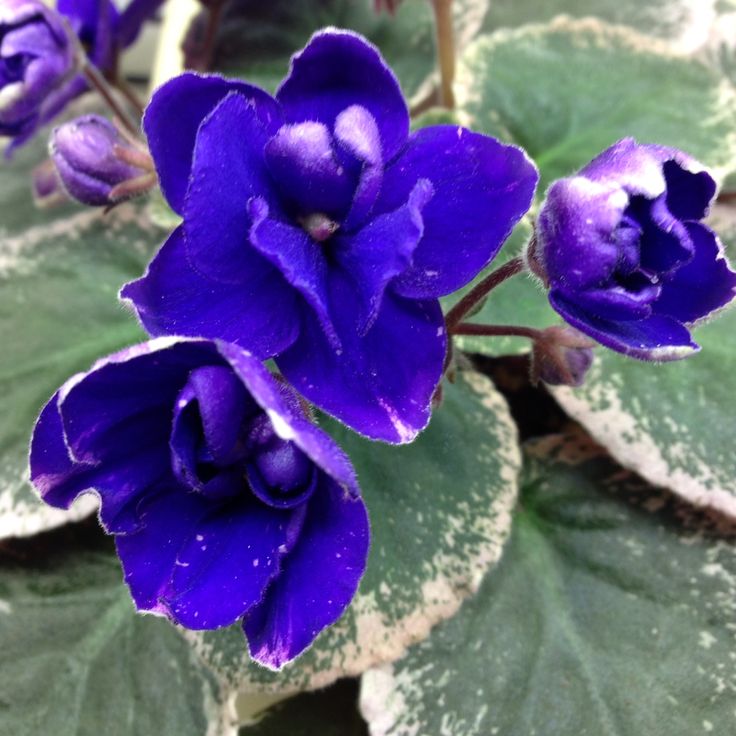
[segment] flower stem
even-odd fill
[[[81,71],[92,88],[98,92],[126,130],[135,137],[139,134],[138,126],[123,105],[117,100],[111,87],[96,67],[95,67],[85,55],[81,63]]]
[[[522,257],[515,257],[491,273],[462,298],[447,314],[445,319],[448,335],[456,332],[458,327],[463,319],[488,293],[510,277],[523,271],[525,267]]]
[[[145,109],[145,105],[134,89],[125,79],[120,76],[116,76],[114,83],[115,88],[119,90],[126,99],[134,108],[138,114],[142,117]]]
[[[222,18],[223,11],[225,4],[225,0],[216,0],[209,3],[207,22],[203,44],[198,66],[200,71],[208,71],[211,67],[214,51],[215,42],[217,34]]]
[[[432,0],[435,18],[436,41],[441,80],[440,99],[441,105],[449,109],[454,108],[455,104],[453,85],[455,70],[455,55],[452,12],[452,0]]]
[[[510,325],[489,325],[466,323],[461,323],[454,329],[453,334],[459,335],[490,336],[504,336],[525,337],[534,340],[539,339],[542,335],[542,331],[534,328]]]

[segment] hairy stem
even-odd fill
[[[455,333],[457,327],[468,313],[492,290],[512,276],[523,271],[525,267],[522,257],[515,257],[491,273],[462,298],[447,314],[445,319],[448,335]]]
[[[81,64],[81,70],[91,87],[97,91],[101,96],[127,132],[134,136],[138,136],[138,126],[129,113],[116,97],[111,87],[100,72],[85,56]]]
[[[512,336],[525,337],[534,340],[539,339],[542,335],[542,331],[537,329],[520,326],[508,325],[488,325],[467,323],[463,323],[456,326],[453,333],[457,335],[490,336]]]
[[[432,0],[435,18],[436,41],[441,80],[440,97],[440,104],[449,109],[454,108],[455,104],[453,86],[455,71],[455,54],[452,11],[452,0]]]

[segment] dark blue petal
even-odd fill
[[[288,122],[318,121],[323,123],[332,131],[338,114],[352,105],[359,105],[367,109],[376,121],[380,132],[384,159],[394,157],[405,143],[409,127],[409,114],[396,77],[383,60],[377,48],[355,33],[328,28],[314,35],[306,47],[293,57],[289,73],[277,92],[276,97],[281,104]]]
[[[299,328],[298,295],[277,270],[269,265],[265,275],[258,273],[247,283],[224,284],[211,281],[192,268],[189,262],[182,229],[178,228],[161,248],[142,278],[124,285],[120,297],[131,301],[143,325],[151,335],[179,335],[211,337],[242,343],[263,358],[281,351],[295,340]]]
[[[495,139],[452,126],[437,126],[419,130],[411,135],[407,146],[397,160],[386,169],[382,192],[374,212],[381,213],[393,211],[404,205],[418,179],[428,179],[434,188],[434,198],[423,214],[424,235],[414,254],[414,266],[396,283],[398,293],[414,298],[430,298],[450,293],[468,283],[494,257],[513,228],[530,206],[538,178],[536,169],[521,149],[501,144]]]
[[[316,319],[305,316],[299,339],[276,360],[283,373],[302,395],[358,432],[372,438],[394,443],[410,442],[429,420],[431,399],[441,375],[446,343],[444,320],[436,300],[417,301],[405,299],[387,291],[377,318],[367,334],[361,335],[355,325],[355,288],[353,283],[339,271],[331,273],[330,296],[335,324],[343,347],[339,353],[329,346]]]
[[[703,318],[732,301],[736,295],[736,274],[730,267],[719,239],[709,228],[698,223],[688,223],[687,228],[695,248],[695,255],[691,261],[674,272],[671,278],[664,282],[661,295],[655,305],[655,311],[672,317],[683,323],[693,323]]]
[[[651,361],[670,361],[684,358],[699,350],[699,346],[693,342],[687,329],[678,321],[670,317],[657,314],[642,320],[620,321],[602,319],[582,310],[573,302],[552,291],[549,296],[552,306],[567,322],[605,346],[631,357]]]
[[[288,283],[298,291],[314,311],[330,343],[337,349],[340,344],[330,314],[326,290],[327,264],[319,243],[314,240],[302,229],[270,218],[269,206],[264,199],[254,198],[247,205],[252,224],[250,231],[250,243],[254,249],[279,269]]]
[[[283,571],[267,591],[265,599],[246,615],[244,627],[252,659],[272,669],[278,669],[304,651],[321,631],[339,618],[352,600],[366,566],[369,542],[369,528],[366,510],[362,501],[350,498],[332,481],[325,479],[323,486],[316,491],[309,502],[307,516],[297,544],[283,562]]]
[[[191,172],[195,141],[200,124],[221,101],[231,92],[239,93],[266,129],[275,133],[281,123],[281,114],[277,103],[263,90],[236,80],[227,80],[217,75],[205,76],[192,73],[185,73],[169,81],[155,91],[144,115],[143,126],[157,169],[163,192],[172,208],[181,215]],[[242,142],[247,134],[243,130],[237,137]]]
[[[355,235],[335,238],[334,258],[352,281],[361,300],[359,319],[356,324],[361,335],[368,331],[377,317],[381,306],[384,292],[391,280],[403,273],[410,267],[413,254],[422,236],[424,229],[422,214],[434,193],[431,183],[423,178],[416,185],[409,196],[409,201],[395,212],[378,216]]]
[[[233,624],[262,599],[267,585],[279,574],[281,560],[297,539],[304,519],[305,506],[290,511],[273,509],[252,498],[232,502],[209,512],[197,521],[179,548],[173,564],[170,579],[158,594],[171,617],[178,623],[192,629],[209,629]],[[157,528],[159,536],[167,534],[166,526]]]

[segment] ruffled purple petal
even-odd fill
[[[143,121],[143,126],[157,169],[162,189],[169,203],[177,213],[182,214],[185,195],[188,187],[196,137],[200,125],[207,115],[231,92],[239,92],[266,129],[275,133],[281,122],[281,114],[277,102],[261,89],[236,80],[228,80],[216,75],[204,76],[193,73],[185,73],[169,81],[156,90],[146,110]],[[238,134],[238,141],[242,142],[246,134],[244,130]]]
[[[357,331],[354,321],[355,286],[338,271],[331,274],[330,297],[336,326],[343,349],[339,354],[328,344],[317,321],[305,315],[301,332],[296,342],[276,360],[283,373],[296,389],[314,403],[360,433],[372,438],[392,443],[410,442],[429,420],[431,399],[441,375],[446,343],[443,315],[436,300],[417,301],[404,299],[387,290],[380,311],[371,329],[363,336]]]
[[[243,625],[252,658],[266,667],[277,670],[304,651],[321,631],[339,618],[352,600],[366,566],[369,543],[369,527],[367,513],[362,501],[348,497],[334,482],[326,478],[309,502],[306,519],[297,543],[283,563],[283,570],[267,591],[265,599],[247,614]]]
[[[304,506],[291,510],[274,509],[248,497],[209,511],[196,522],[176,554],[169,580],[158,593],[161,603],[176,622],[191,629],[212,629],[234,623],[263,598],[266,587],[280,572],[280,561],[298,538],[306,510]],[[167,526],[158,522],[146,524],[161,537],[167,533]]]
[[[553,285],[560,284],[571,290],[586,289],[605,282],[613,273],[619,263],[621,248],[614,235],[628,204],[628,198],[624,191],[612,184],[594,182],[579,176],[557,180],[549,187],[538,220],[538,237],[540,246],[537,250],[547,277]],[[638,236],[635,232],[634,239],[638,244]],[[634,260],[638,263],[638,253]]]
[[[320,468],[350,494],[357,497],[360,493],[354,469],[348,457],[328,435],[308,420],[291,390],[276,382],[266,368],[251,354],[232,344],[217,342],[218,350],[241,379],[254,400],[267,414],[277,435],[285,440],[290,440]]]
[[[736,295],[736,274],[730,267],[719,239],[709,228],[698,223],[687,223],[687,228],[695,249],[695,255],[691,261],[674,272],[673,276],[663,283],[662,292],[655,305],[655,311],[684,323],[693,323],[703,318],[732,301]]]
[[[197,135],[189,187],[185,198],[183,215],[187,251],[191,265],[204,276],[224,284],[239,284],[267,278],[272,269],[269,263],[248,245],[248,234],[252,221],[248,206],[249,199],[262,196],[274,209],[276,200],[271,178],[266,167],[263,151],[270,136],[268,128],[259,117],[259,108],[252,105],[240,94],[231,91],[201,124]]]
[[[165,0],[132,0],[127,5],[125,9],[120,15],[118,26],[117,38],[121,48],[126,48],[132,44],[136,39],[145,21],[153,17]]]
[[[348,31],[328,29],[314,35],[306,47],[293,57],[289,73],[275,95],[282,105],[288,122],[318,121],[323,123],[332,131],[338,114],[352,105],[359,105],[367,109],[376,121],[380,132],[384,158],[388,160],[397,154],[406,141],[409,127],[409,114],[396,77],[383,60],[377,48],[358,35]]]
[[[675,160],[666,160],[663,166],[667,187],[666,204],[669,211],[680,220],[700,220],[705,217],[716,192],[717,186],[715,181],[706,170],[690,171]]]
[[[130,300],[146,330],[152,335],[179,335],[211,337],[239,343],[264,358],[284,350],[295,340],[299,329],[298,295],[285,281],[278,271],[270,265],[265,277],[259,274],[246,283],[232,284],[220,284],[207,279],[191,267],[186,251],[182,227],[175,230],[159,251],[142,278],[125,285],[121,291],[121,298]]]
[[[324,124],[316,122],[305,122],[293,125],[284,125],[265,147],[265,162],[279,190],[292,204],[303,217],[318,212],[340,221],[349,208],[353,192],[357,183],[352,171],[348,171],[334,151],[332,135]]]
[[[374,212],[379,213],[394,211],[405,204],[418,179],[428,179],[433,185],[435,194],[431,206],[424,211],[424,235],[414,254],[414,266],[395,283],[397,292],[412,298],[432,298],[453,292],[467,283],[493,258],[516,224],[530,206],[538,178],[536,169],[521,149],[503,144],[494,139],[454,126],[436,126],[419,130],[411,135],[406,150],[386,169],[382,190]]]
[[[597,317],[580,309],[576,304],[566,299],[553,290],[549,295],[551,305],[567,322],[605,346],[631,357],[651,361],[670,361],[684,358],[701,349],[692,340],[688,330],[681,323],[669,316],[655,314],[644,320],[620,321],[608,320]]]
[[[313,240],[304,230],[271,218],[268,204],[261,198],[255,198],[249,201],[248,209],[252,224],[250,231],[250,245],[281,272],[292,287],[298,291],[314,311],[330,343],[337,349],[340,343],[330,315],[326,287],[327,263],[318,243]]]
[[[359,332],[363,334],[368,331],[377,317],[382,303],[384,292],[391,280],[405,272],[412,262],[412,256],[424,232],[423,213],[434,192],[432,185],[427,179],[420,179],[410,194],[408,202],[397,211],[377,217],[355,235],[336,239],[334,250],[334,258],[354,284],[361,301],[359,320],[356,325]]]

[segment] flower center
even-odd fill
[[[300,219],[299,221],[304,230],[316,241],[320,243],[329,239],[339,228],[339,223],[333,220],[323,213],[314,213]]]

